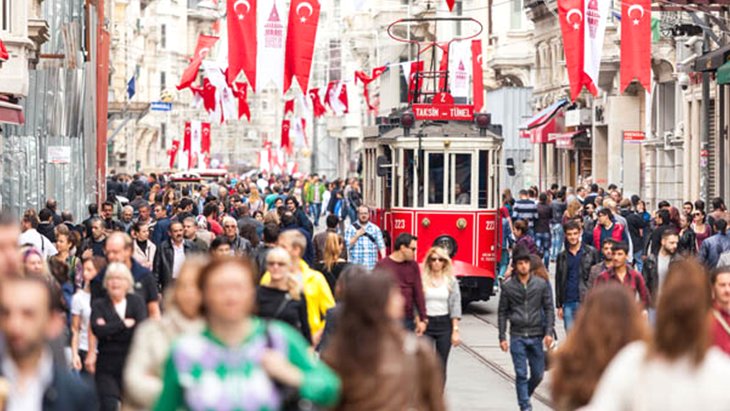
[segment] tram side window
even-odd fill
[[[453,191],[455,204],[460,205],[471,205],[471,179],[472,163],[471,154],[453,154],[452,161],[453,161],[454,183]]]
[[[415,160],[414,155],[414,150],[404,150],[404,181],[403,190],[404,202],[403,207],[413,207],[414,205],[413,199],[414,185],[414,165]]]
[[[444,154],[440,153],[429,153],[429,162],[428,179],[429,183],[428,200],[429,204],[444,204]]]

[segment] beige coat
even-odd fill
[[[140,264],[147,269],[152,270],[153,263],[156,250],[156,246],[151,240],[147,240],[147,253],[145,254],[138,245],[136,241],[133,241],[133,258]]]
[[[189,333],[197,333],[202,331],[204,324],[202,320],[192,321],[186,318],[176,309],[169,309],[160,321],[148,320],[137,327],[126,363],[123,377],[124,387],[124,410],[147,410],[152,409],[162,390],[162,372],[173,342],[180,336]]]

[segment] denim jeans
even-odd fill
[[[550,255],[552,260],[556,260],[558,255],[562,250],[563,245],[564,241],[564,235],[563,228],[561,224],[551,224],[551,251]]]
[[[319,225],[319,221],[321,214],[322,203],[311,203],[310,206],[310,214],[313,220],[313,223],[315,227]]]
[[[498,263],[498,279],[503,279],[508,268],[510,259],[510,254],[508,249],[504,248],[503,248],[501,253],[501,257]]]
[[[551,240],[551,236],[549,232],[545,233],[535,233],[535,240],[538,251],[541,255],[546,268],[550,267],[549,266],[550,258]]]
[[[543,379],[545,368],[545,359],[541,337],[524,337],[512,336],[510,342],[510,350],[516,376],[516,388],[518,403],[521,411],[527,410],[531,410],[530,398],[537,387]],[[528,376],[528,365],[529,367],[529,379]]]
[[[572,327],[576,317],[580,304],[579,302],[567,302],[563,304],[563,317],[564,325],[566,333],[568,333]]]
[[[642,272],[643,267],[643,263],[642,259],[643,255],[643,251],[641,248],[640,250],[635,252],[634,255],[635,269],[640,272]]]

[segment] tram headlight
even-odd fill
[[[476,125],[480,131],[480,136],[486,136],[487,130],[491,123],[491,115],[487,113],[476,113],[475,116],[474,121]]]
[[[453,258],[458,250],[458,245],[454,238],[448,235],[444,235],[437,237],[434,241],[432,245],[434,247],[440,247],[447,251],[450,257]]]
[[[400,121],[401,126],[404,130],[404,135],[408,136],[410,133],[410,129],[414,126],[415,122],[415,117],[413,113],[408,111],[401,114]]]

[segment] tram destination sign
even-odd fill
[[[413,110],[416,120],[433,120],[456,121],[472,121],[474,117],[474,110],[472,105],[436,104],[413,104]]]

